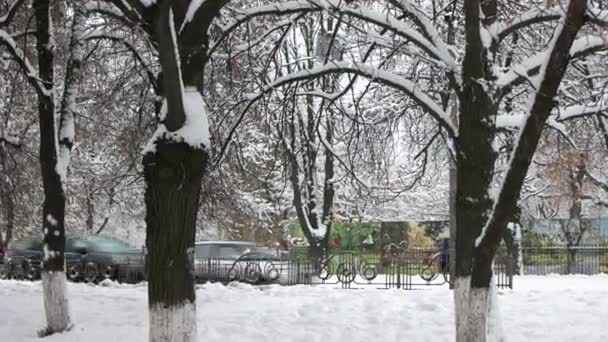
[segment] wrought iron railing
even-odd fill
[[[585,274],[590,275],[602,273],[608,273],[608,247],[598,246],[588,246],[570,247],[559,246],[555,247],[522,247],[523,258],[522,273],[534,275],[559,274]]]
[[[281,256],[265,256],[249,253],[237,258],[199,258],[194,260],[193,275],[197,283],[216,282],[228,283],[234,281],[256,284],[275,283],[285,285],[307,284],[346,288],[372,287],[383,288],[411,289],[422,286],[438,286],[450,283],[448,258],[446,254],[437,249],[409,247],[389,250],[382,253],[372,252],[351,252],[347,251],[332,253],[321,259],[311,257],[304,251],[297,251]],[[88,262],[84,259],[67,265],[67,277],[73,281],[98,282],[104,279],[112,279],[120,282],[135,283],[146,279],[141,261],[119,264],[104,264]],[[513,287],[512,278],[513,268],[510,262],[512,258],[505,252],[499,251],[495,263],[494,269],[499,287]]]

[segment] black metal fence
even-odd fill
[[[590,275],[602,273],[608,273],[608,247],[596,246],[580,246],[578,247],[523,247],[522,252],[523,258],[522,273],[534,275],[559,274],[585,274]]]
[[[284,258],[252,258],[242,257],[238,259],[220,258],[199,259],[195,261],[195,278],[197,283],[242,281],[255,284],[274,283],[285,285],[322,285],[345,288],[373,287],[386,289],[393,288],[409,290],[426,286],[438,286],[450,283],[448,257],[437,249],[419,248],[407,248],[409,249],[385,253],[347,252],[333,253],[320,260],[309,256],[304,250],[294,250]],[[511,258],[504,256],[496,259],[494,271],[497,276],[497,287],[513,287]]]

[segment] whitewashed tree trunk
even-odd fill
[[[490,301],[489,306],[488,318],[487,327],[488,341],[503,342],[505,341],[504,332],[502,324],[502,318],[500,312],[500,307],[498,303],[498,295],[495,277],[492,277],[491,285],[489,289],[490,293],[489,300]]]
[[[149,342],[191,342],[196,341],[196,310],[195,304],[188,301],[181,305],[165,307],[161,304],[152,305],[149,309],[150,318],[149,319],[150,324],[149,337]]]
[[[464,329],[466,322],[465,323],[469,303],[470,277],[456,277],[454,280],[454,310],[456,333],[456,342],[467,342],[464,333],[465,329]]]
[[[66,289],[66,276],[64,272],[42,272],[42,278],[45,314],[47,318],[47,329],[41,334],[44,335],[48,332],[57,332],[69,330],[70,325],[70,320]]]
[[[490,291],[489,288],[471,288],[469,291],[468,305],[463,329],[464,341],[471,342],[487,342],[487,319],[488,321]]]
[[[497,292],[494,277],[492,279],[490,287],[474,288],[470,287],[470,278],[466,277],[460,277],[455,283],[454,299],[455,305],[456,331],[456,342],[504,342],[504,337],[498,303]]]

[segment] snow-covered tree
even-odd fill
[[[443,19],[434,11],[431,17],[422,10],[435,4],[400,0],[368,4],[327,0],[323,1],[297,1],[278,4],[274,8],[294,13],[326,12],[342,18],[375,48],[392,52],[385,59],[396,58],[394,63],[374,63],[373,59],[359,58],[319,65],[293,74],[283,75],[263,86],[260,93],[268,93],[282,86],[333,74],[347,74],[365,77],[386,86],[398,89],[438,123],[447,139],[456,161],[456,280],[457,340],[462,341],[483,341],[498,334],[498,322],[491,320],[491,297],[492,263],[496,250],[516,206],[522,186],[545,124],[560,128],[555,123],[598,113],[606,109],[603,92],[594,92],[590,98],[572,97],[560,87],[563,80],[578,77],[571,71],[586,57],[606,50],[605,33],[606,12],[591,1],[577,0],[547,3],[539,1],[516,7],[505,1],[465,1],[463,7],[446,6],[440,9],[447,14]],[[518,132],[504,172],[494,173],[499,154],[494,148],[500,135],[499,122],[506,120],[518,120]],[[388,69],[398,61],[396,56],[402,57],[401,62],[424,66],[427,72],[442,75],[443,85],[454,98],[446,103],[435,77],[411,79],[398,70]],[[455,44],[462,41],[464,50],[448,45],[442,36],[447,25],[457,25]],[[456,108],[458,121],[450,118],[451,108]],[[242,21],[254,16],[254,10],[243,14]],[[370,32],[365,24],[370,24],[378,30]],[[366,26],[364,32],[356,30]]]
[[[38,107],[40,142],[40,150],[39,154],[44,195],[42,214],[43,238],[43,263],[42,280],[47,326],[43,333],[50,334],[67,330],[70,326],[70,319],[66,293],[64,252],[65,246],[65,190],[67,173],[74,136],[74,115],[76,111],[77,82],[79,81],[82,62],[82,47],[81,34],[85,19],[79,5],[71,6],[71,26],[69,30],[69,46],[62,94],[56,71],[56,34],[52,17],[66,18],[68,2],[59,2],[55,8],[50,1],[36,1],[33,5],[33,14],[36,24],[34,32],[37,63],[37,69],[33,66],[24,50],[14,41],[24,35],[12,34],[2,29],[8,25],[10,29],[23,28],[16,25],[12,21],[20,9],[27,10],[23,1],[16,0],[0,20],[0,41],[36,91]]]

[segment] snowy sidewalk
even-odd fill
[[[359,290],[345,290],[303,286],[285,287],[275,286],[260,288],[239,284],[227,287],[213,284],[203,286],[197,291],[199,334],[200,342],[272,342],[359,341],[363,342],[420,341],[453,341],[453,306],[451,293],[446,286],[426,288],[414,291],[365,289]],[[96,287],[81,284],[70,284],[68,288],[75,327],[68,333],[54,336],[41,340],[36,337],[36,330],[44,325],[40,283],[0,281],[0,341],[14,342],[29,341],[73,342],[147,341],[146,286]],[[515,290],[501,290],[499,298],[504,329],[508,334],[508,341],[552,341],[608,342],[608,275],[597,276],[527,276],[514,278]]]

